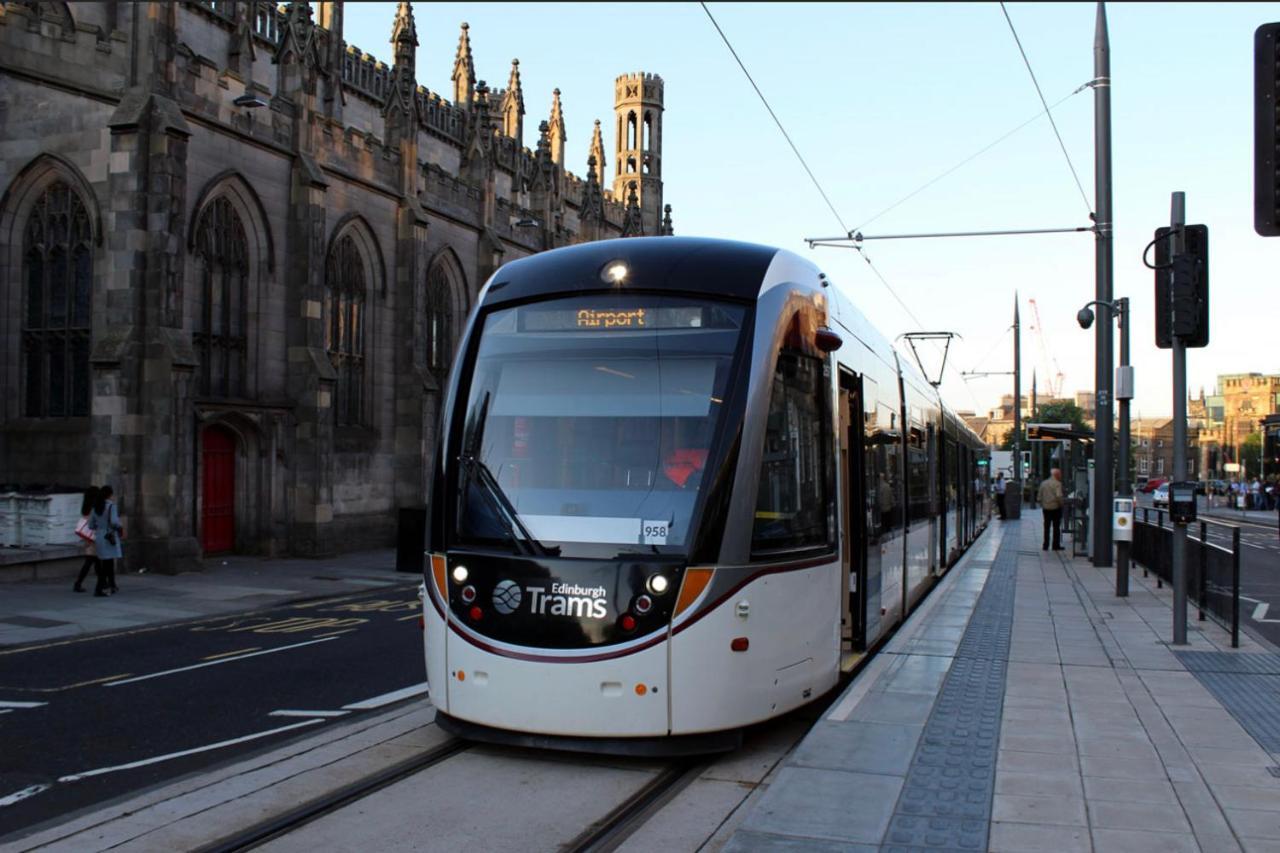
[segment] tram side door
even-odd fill
[[[848,641],[853,651],[866,649],[867,579],[867,545],[865,512],[863,434],[864,430],[862,380],[855,374],[842,368],[839,375],[840,389],[840,463],[843,516],[841,522],[844,532],[842,554],[842,637]]]

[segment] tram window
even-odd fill
[[[868,428],[868,449],[873,449],[877,459],[876,465],[877,481],[875,490],[881,530],[885,533],[903,527],[902,504],[903,493],[901,471],[901,435],[896,429],[898,414],[892,409],[882,404],[878,407],[874,433]]]
[[[929,468],[927,451],[923,447],[908,446],[908,470],[909,518],[911,522],[928,519],[930,515],[929,486]]]
[[[821,361],[789,351],[779,353],[771,395],[757,496],[752,546],[753,553],[829,546],[832,507],[828,497],[828,473],[830,433],[827,403],[828,390]]]

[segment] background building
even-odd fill
[[[1135,418],[1131,420],[1131,439],[1133,446],[1134,471],[1137,477],[1150,479],[1161,478],[1171,478],[1173,473],[1174,441],[1173,419],[1169,417],[1156,418]],[[1187,479],[1201,479],[1201,469],[1197,453],[1197,446],[1200,430],[1195,420],[1189,420],[1187,435]]]
[[[343,41],[343,2],[273,4],[265,2],[64,3],[0,2],[0,300],[0,483],[115,486],[125,516],[133,566],[172,571],[217,551],[313,555],[392,542],[397,507],[423,503],[441,391],[461,325],[483,281],[503,262],[544,249],[608,237],[672,233],[662,185],[663,81],[654,74],[625,74],[615,80],[612,186],[601,128],[573,154],[586,176],[572,174],[559,91],[538,96],[547,109],[532,150],[525,147],[526,102],[517,61],[505,70],[505,89],[478,81],[467,24],[462,25],[448,94],[427,91],[416,82],[417,29],[409,2],[388,23],[390,65]]]
[[[1246,461],[1241,449],[1249,436],[1262,434],[1262,424],[1269,416],[1280,414],[1280,374],[1239,373],[1219,375],[1214,395],[1207,395],[1201,388],[1200,397],[1189,400],[1189,417],[1202,419],[1205,424],[1198,441],[1197,454],[1206,477],[1238,478],[1240,472],[1226,472],[1224,465]],[[1244,471],[1248,476],[1258,475],[1257,470]]]

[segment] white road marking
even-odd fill
[[[0,798],[0,807],[12,805],[44,791],[51,787],[49,784],[38,784],[21,790],[9,795]]]
[[[350,711],[342,710],[304,710],[283,709],[270,712],[268,716],[291,717],[336,717],[346,715]]]
[[[347,710],[364,710],[378,708],[400,700],[428,693],[428,684],[424,682],[419,684],[408,687],[358,702],[342,706]]]
[[[0,708],[17,709],[24,709],[38,707],[49,704],[46,702],[30,702],[8,701],[0,701]]]
[[[1264,621],[1270,606],[1269,603],[1259,603],[1256,606],[1252,615],[1253,620],[1258,621]]]
[[[231,662],[302,647],[328,641],[336,638],[328,637],[264,650],[233,657],[229,657],[145,675],[109,682],[102,686],[112,687],[151,679],[168,675]]]
[[[173,759],[218,749],[262,738],[307,726],[322,723],[322,719],[311,719],[273,729],[190,749],[115,766],[92,770],[60,777],[59,782],[74,782],[87,778],[150,765]]]
[[[0,709],[0,714],[4,714],[11,713],[13,709]]]

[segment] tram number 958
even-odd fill
[[[642,540],[641,544],[654,545],[659,545],[666,544],[670,526],[670,522],[665,520],[659,520],[649,521],[647,520],[642,522]]]

